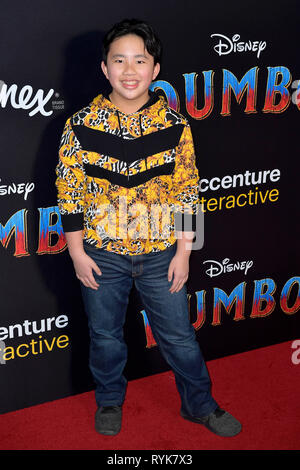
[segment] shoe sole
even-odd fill
[[[240,433],[241,432],[241,428],[234,434],[232,434],[228,435],[227,433],[219,432],[213,429],[208,425],[207,424],[202,422],[200,418],[196,418],[186,415],[181,412],[180,413],[181,417],[191,422],[192,422],[203,425],[205,427],[210,431],[217,435],[221,437],[233,437]]]
[[[121,430],[115,431],[117,432],[113,431],[106,431],[104,430],[102,431],[96,428],[95,428],[98,433],[104,435],[112,436],[117,435],[120,431]]]
[[[95,428],[95,430],[100,434],[112,436],[117,434],[121,431],[121,427],[118,429],[114,431],[115,430],[105,429],[106,428],[101,429],[101,427],[98,427],[96,423]]]

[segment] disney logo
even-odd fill
[[[233,263],[229,263],[229,258],[225,258],[221,263],[217,261],[213,260],[207,260],[203,262],[203,264],[210,263],[210,264],[209,268],[205,271],[208,276],[212,277],[217,276],[223,273],[226,273],[238,270],[244,271],[245,276],[246,275],[248,270],[253,266],[253,261],[249,260],[250,261],[245,261]]]
[[[241,35],[237,34],[234,34],[231,39],[221,34],[211,34],[211,37],[219,37],[219,41],[217,45],[214,46],[214,50],[220,55],[218,56],[230,54],[232,52],[245,52],[249,51],[253,52],[257,52],[257,58],[259,58],[260,54],[266,47],[266,41],[246,41],[248,42],[239,41]]]

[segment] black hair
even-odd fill
[[[105,64],[106,64],[110,45],[114,40],[128,34],[134,34],[142,38],[144,42],[145,47],[148,52],[154,59],[154,65],[161,62],[162,47],[161,43],[159,39],[150,25],[144,21],[136,19],[125,19],[120,22],[113,25],[111,29],[105,34],[102,44],[102,58]]]

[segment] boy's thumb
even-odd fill
[[[102,273],[100,269],[96,263],[94,261],[94,265],[93,268],[95,272],[99,275],[103,274]]]

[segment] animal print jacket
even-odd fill
[[[199,178],[195,160],[193,141],[190,127],[186,119],[167,105],[166,99],[150,91],[150,100],[138,111],[131,114],[125,114],[103,95],[99,95],[86,107],[77,112],[66,121],[59,146],[59,161],[56,168],[58,197],[58,203],[64,232],[82,230],[84,243],[116,253],[134,255],[162,251],[176,242],[176,230],[191,230],[191,220],[195,221],[199,203]],[[182,219],[190,216],[190,223],[183,226]]]

